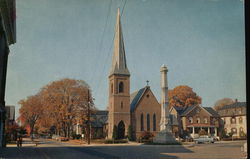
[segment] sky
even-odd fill
[[[131,93],[145,86],[147,79],[156,98],[160,101],[160,68],[163,63],[168,67],[168,78],[169,90],[181,85],[189,85],[202,99],[202,106],[211,107],[218,100],[226,97],[246,101],[245,59],[244,2],[240,0],[70,0],[17,0],[16,5],[16,20],[17,42],[10,47],[7,75],[6,94],[6,105],[16,105],[16,117],[19,109],[18,101],[35,94],[44,86],[53,81],[68,78],[83,80],[89,84],[93,92],[96,107],[100,109],[106,109],[108,102],[108,75],[111,67],[113,40],[117,8],[120,7],[122,15],[121,20],[128,68],[130,72],[130,87]]]

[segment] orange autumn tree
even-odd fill
[[[50,83],[42,88],[41,92],[43,100],[44,110],[44,115],[47,119],[43,121],[39,121],[40,128],[46,128],[55,127],[57,133],[63,134],[66,137],[70,137],[73,132],[73,125],[78,123],[82,124],[86,120],[88,103],[91,110],[95,109],[93,101],[92,94],[90,88],[86,82],[82,80],[66,79],[68,78]]]
[[[19,110],[20,115],[24,120],[25,124],[30,126],[30,134],[33,134],[35,126],[39,118],[41,118],[41,117],[43,113],[43,105],[41,99],[41,94],[37,94],[32,96],[27,97],[27,99],[20,100],[19,103],[21,106],[21,108]]]
[[[200,97],[194,92],[192,88],[186,85],[181,85],[176,87],[172,90],[170,90],[168,91],[169,103],[170,107],[175,106],[183,107],[188,106],[196,105],[197,104],[201,104],[201,97]]]

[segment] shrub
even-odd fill
[[[118,129],[116,125],[115,126],[114,124],[112,137],[115,141],[118,137]]]
[[[202,128],[199,132],[199,134],[200,136],[205,135],[207,135],[207,132],[203,129]]]
[[[130,141],[134,141],[132,129],[132,127],[133,126],[129,125],[128,130],[128,138]]]
[[[143,131],[145,132],[142,132],[139,138],[138,142],[147,143],[148,142],[152,142],[154,136],[151,132],[147,131]]]

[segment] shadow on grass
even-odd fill
[[[93,159],[134,159],[134,158],[139,159],[163,158],[179,159],[176,155],[171,155],[171,153],[191,153],[193,152],[180,145],[177,147],[171,147],[171,145],[165,146],[167,145],[150,145],[128,146],[130,145],[124,146],[120,146],[113,145],[109,146],[100,146],[78,147],[69,146],[59,147],[24,147],[20,148],[14,147],[0,148],[0,158],[52,158],[50,159],[57,158],[63,159],[69,158],[80,159],[84,158]]]

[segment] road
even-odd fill
[[[71,144],[62,142],[49,141],[47,140],[42,142],[37,146],[30,144],[24,144],[24,147],[18,148],[14,146],[0,149],[0,158],[24,158],[33,159],[31,158],[46,159],[86,159],[159,159],[157,158],[163,159],[167,158],[172,159],[217,159],[243,159],[245,154],[241,150],[241,146],[247,141],[235,141],[219,142],[212,144],[196,144],[187,146],[175,145],[131,145],[127,144],[123,145],[93,145],[87,146],[89,145]]]

